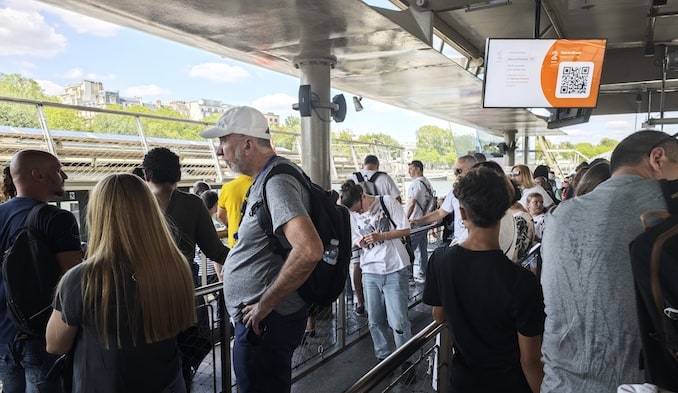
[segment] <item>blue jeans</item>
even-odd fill
[[[55,375],[48,380],[46,379],[48,372],[59,356],[46,353],[46,344],[44,338],[38,339],[28,339],[7,344],[0,344],[0,379],[3,385],[3,393],[58,393],[62,392],[60,375]]]
[[[415,253],[415,259],[414,263],[419,265],[419,270],[418,275],[424,276],[426,271],[426,267],[428,259],[428,231],[423,231],[417,233],[410,236],[414,253]]]
[[[233,349],[233,366],[236,376],[238,386],[240,393],[290,392],[292,356],[295,349],[300,345],[304,332],[308,315],[307,307],[302,307],[298,312],[284,316],[272,311],[260,324],[260,333],[258,337],[240,321],[235,323],[235,333]]]
[[[374,346],[375,355],[378,359],[383,359],[390,355],[392,351],[389,347],[386,336],[389,325],[393,331],[394,342],[397,348],[403,345],[412,337],[411,326],[408,316],[408,293],[409,289],[408,280],[409,273],[407,267],[398,271],[384,275],[380,274],[363,273],[362,279],[368,316],[369,327]]]

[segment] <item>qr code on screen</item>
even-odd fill
[[[594,70],[594,62],[560,62],[555,96],[558,98],[585,98],[589,97],[591,90],[592,75]]]

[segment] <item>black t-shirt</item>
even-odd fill
[[[427,269],[423,300],[426,304],[443,307],[452,338],[454,351],[450,382],[450,392],[472,392],[490,391],[515,392],[530,391],[521,368],[517,332],[532,338],[543,333],[545,315],[542,291],[537,279],[532,273],[513,263],[499,250],[489,251],[471,251],[458,246],[438,248],[430,258]]]
[[[62,280],[61,288],[56,297],[54,308],[62,312],[62,318],[69,326],[80,326],[75,343],[73,379],[73,393],[161,392],[181,375],[181,363],[176,338],[149,344],[144,343],[141,315],[136,315],[138,329],[134,332],[130,331],[126,307],[120,307],[121,320],[120,328],[126,331],[121,335],[122,349],[118,348],[116,341],[117,333],[115,314],[117,306],[114,292],[110,294],[109,316],[108,320],[109,348],[105,347],[103,339],[99,336],[96,326],[91,318],[83,319],[82,276],[85,265],[81,264],[68,271]],[[125,274],[125,283],[128,298],[132,304],[136,298],[136,285],[131,274]],[[132,337],[136,335],[136,347],[132,343]]]
[[[50,205],[40,211],[35,223],[37,230],[44,234],[52,252],[56,254],[64,252],[81,250],[79,230],[77,222],[74,216],[71,212]],[[22,227],[28,214],[35,205],[42,202],[29,198],[16,197],[0,205],[0,255],[4,255],[4,251],[9,247],[11,241],[18,229]],[[0,343],[9,343],[13,341],[17,332],[14,324],[9,317],[7,311],[5,291],[2,278],[0,276]]]

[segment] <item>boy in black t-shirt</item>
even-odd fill
[[[541,360],[541,338],[545,317],[542,291],[536,277],[528,271],[513,263],[504,255],[499,246],[499,223],[511,201],[506,179],[489,168],[474,168],[454,184],[454,195],[460,200],[460,213],[468,231],[468,238],[459,245],[437,249],[429,261],[423,301],[432,306],[434,319],[441,323],[447,320],[453,344],[453,355],[448,392],[538,392],[544,374]]]

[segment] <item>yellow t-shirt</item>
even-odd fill
[[[218,201],[218,207],[226,211],[228,220],[228,247],[231,248],[234,246],[236,241],[233,235],[237,232],[240,221],[240,217],[241,207],[249,187],[253,184],[253,179],[246,175],[239,175],[238,177],[222,185]]]

